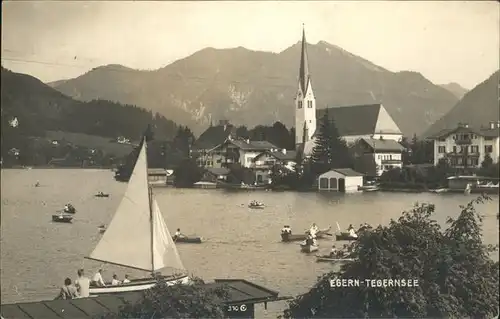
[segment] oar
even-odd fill
[[[336,222],[338,230],[339,230],[340,233],[341,231],[341,230],[340,226],[338,222]]]

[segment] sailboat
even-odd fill
[[[188,284],[190,281],[171,235],[166,224],[148,181],[147,164],[147,143],[144,137],[141,147],[140,152],[126,190],[116,212],[96,247],[86,259],[148,272],[153,276],[141,279],[135,279],[128,283],[115,286],[108,285],[104,287],[90,286],[90,295],[109,294],[131,291],[145,290],[153,287],[157,283],[155,276],[159,273],[168,285],[181,284]],[[164,271],[168,269],[173,270],[173,275],[165,276]]]

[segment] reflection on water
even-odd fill
[[[377,192],[347,195],[331,193],[257,192],[230,192],[215,190],[153,188],[169,229],[181,228],[183,233],[199,235],[206,239],[206,243],[199,245],[179,244],[178,248],[184,264],[190,272],[207,280],[218,278],[240,278],[247,279],[279,291],[281,295],[295,295],[306,291],[315,281],[318,275],[331,269],[331,264],[316,263],[314,257],[299,253],[298,243],[280,243],[280,230],[284,224],[291,225],[294,232],[302,232],[314,222],[322,228],[330,225],[335,229],[337,221],[342,228],[366,222],[373,225],[387,224],[391,218],[398,218],[402,210],[409,209],[416,202],[433,202],[437,209],[435,219],[443,225],[448,216],[455,217],[459,212],[458,205],[465,204],[475,196],[424,193],[420,194],[388,193]],[[98,226],[109,223],[127,184],[115,182],[111,171],[62,169],[58,170],[34,170],[2,170],[1,193],[1,257],[2,303],[51,298],[57,293],[57,288],[65,277],[76,278],[76,268],[84,266],[90,276],[101,264],[83,259],[95,246],[100,237]],[[485,216],[483,230],[485,243],[498,244],[498,196],[491,202],[477,207]],[[73,224],[51,223],[51,215],[69,201],[78,209]],[[257,306],[256,317],[274,317],[283,307],[283,302],[270,305],[267,312]],[[106,265],[104,277],[109,277],[115,272],[122,278],[126,272],[135,277],[143,274]],[[264,210],[247,209],[246,204],[254,199],[267,204]],[[320,253],[329,251],[329,241],[320,241]],[[112,194],[108,198],[94,198],[97,190]],[[41,187],[33,187],[37,180]]]

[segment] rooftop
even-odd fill
[[[336,107],[332,107],[317,110],[317,120],[320,121],[324,114],[328,114],[329,119],[334,121],[336,127],[341,136],[369,135],[382,132],[388,134],[392,133],[397,134],[401,134],[400,130],[386,111],[382,104],[369,104],[365,105],[359,105]],[[318,132],[318,128],[315,133]]]
[[[461,125],[457,125],[457,127],[452,128],[444,129],[435,134],[428,137],[430,139],[434,139],[445,138],[455,133],[472,133],[480,136],[487,137],[500,137],[500,132],[499,128],[494,128],[486,127],[476,128],[468,126]]]
[[[80,319],[101,317],[109,313],[118,311],[127,302],[138,302],[142,296],[143,292],[127,292],[124,293],[87,298],[83,298],[70,300],[53,300],[2,305],[0,309],[2,318],[7,319],[45,319],[78,318]],[[245,280],[239,279],[225,279],[221,280],[215,280],[215,282],[206,284],[208,289],[215,288],[226,285],[229,291],[229,299],[225,304],[246,303],[261,303],[274,301],[278,300],[278,292],[269,289]]]
[[[267,141],[261,141],[239,140],[230,140],[229,142],[241,149],[247,151],[254,150],[258,151],[262,150],[262,151],[274,149],[278,149],[278,147]]]
[[[401,152],[405,149],[404,148],[401,144],[396,141],[392,140],[380,139],[367,139],[363,138],[362,141],[375,151],[384,152],[384,151],[389,152]]]

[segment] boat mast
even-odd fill
[[[148,182],[148,196],[149,202],[150,224],[150,241],[151,263],[151,269],[153,276],[154,274],[154,224],[153,226],[154,221],[153,217],[152,200],[152,189]],[[145,151],[146,165],[146,172],[148,171],[148,167],[147,146],[147,138],[148,137],[144,136],[143,143]],[[150,178],[149,177],[148,172],[146,175],[146,179]]]
[[[152,190],[151,186],[148,185],[149,204],[150,218],[150,240],[151,258],[152,272],[154,275],[154,227],[153,223],[154,221],[153,217],[152,202]]]

